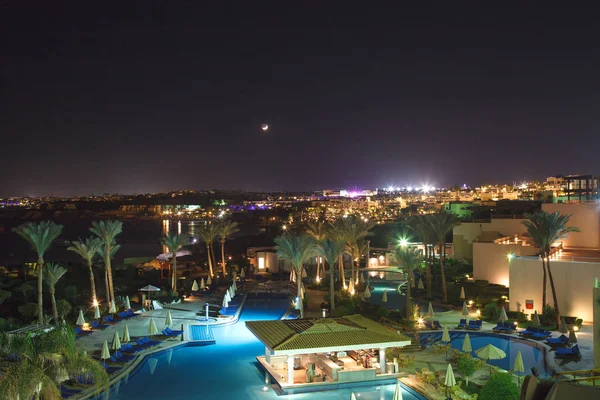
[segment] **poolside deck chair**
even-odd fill
[[[433,328],[437,330],[442,330],[443,328],[440,323],[439,321],[433,321]]]
[[[546,344],[553,347],[562,346],[566,346],[568,343],[568,337],[563,334],[560,337],[556,338],[547,338],[546,340]]]
[[[167,336],[178,336],[183,334],[183,330],[173,330],[168,327],[166,327],[163,331],[163,333]]]
[[[578,345],[573,346],[575,347],[569,348],[557,348],[555,351],[555,357],[560,358],[579,358],[581,355]]]
[[[502,322],[498,322],[496,326],[493,328],[492,329],[493,332],[503,332],[505,328]]]
[[[466,329],[471,330],[480,330],[482,326],[482,321],[480,320],[471,320],[466,328]]]
[[[530,338],[534,339],[535,340],[541,340],[549,338],[551,336],[551,332],[549,331],[545,331],[541,330],[543,331],[539,331],[531,335]]]
[[[94,333],[91,331],[85,331],[80,327],[78,326],[74,328],[74,330],[77,336],[76,335],[76,339],[87,336],[88,335]]]
[[[160,341],[155,341],[146,336],[135,340],[139,347],[140,345],[147,348],[148,347],[152,347],[157,345],[161,343]]]
[[[457,327],[455,328],[459,329],[463,329],[466,328],[467,324],[467,323],[466,319],[460,319],[460,321]]]
[[[112,357],[116,357],[114,358],[119,362],[128,362],[136,358],[132,355],[125,355],[119,351],[117,350],[113,355],[111,358],[112,361]]]
[[[111,325],[102,324],[100,323],[96,320],[95,320],[91,322],[91,327],[94,329],[103,330],[109,327]]]
[[[135,346],[134,346],[130,343],[124,343],[126,344],[122,344],[121,349],[122,352],[131,353],[136,353],[145,350],[145,347]]]
[[[112,374],[113,373],[120,370],[121,368],[122,367],[117,367],[109,366],[103,362],[101,362],[102,367],[105,369],[108,374]]]
[[[534,327],[528,326],[526,329],[518,332],[519,336],[520,336],[528,337],[538,332],[538,329]]]

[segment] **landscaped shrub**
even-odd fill
[[[71,312],[72,308],[72,306],[68,301],[63,299],[60,299],[56,301],[56,306],[58,315],[60,319],[62,319]]]
[[[467,387],[469,382],[469,377],[475,372],[476,372],[479,367],[478,361],[474,359],[469,355],[467,358],[467,356],[458,358],[458,369],[461,375],[465,378],[466,383]]]
[[[376,312],[377,316],[382,317],[388,318],[390,313],[388,309],[382,306],[380,306]]]
[[[482,313],[483,316],[487,319],[495,319],[499,317],[500,313],[500,311],[496,303],[490,303],[486,304]]]
[[[480,393],[480,400],[518,400],[520,393],[518,386],[513,380],[512,375],[507,373],[495,373],[491,375],[489,380],[482,389]]]
[[[33,319],[37,317],[38,313],[38,307],[36,303],[27,303],[20,305],[18,308],[19,313],[24,317],[24,319],[28,321]]]
[[[546,325],[555,324],[556,322],[555,323],[557,316],[556,311],[553,307],[548,304],[543,307],[542,315],[540,316],[542,325]]]
[[[510,320],[515,320],[521,322],[527,321],[527,316],[523,312],[517,311],[507,311],[507,315]]]

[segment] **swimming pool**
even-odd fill
[[[265,387],[265,375],[259,370],[255,357],[264,354],[265,348],[245,326],[245,321],[273,319],[280,319],[288,308],[289,300],[249,295],[239,321],[234,324],[211,328],[217,344],[210,345],[181,347],[148,356],[130,376],[111,389],[110,400],[145,399],[162,398],[172,400],[180,399],[185,400],[195,399],[242,400],[250,399],[271,400],[303,399],[348,400],[353,390],[363,400],[375,400],[388,399],[393,396],[394,385],[386,385],[312,393],[279,396],[269,387]],[[404,400],[420,400],[424,398],[411,391],[404,391],[403,396]]]
[[[538,348],[534,342],[530,342],[507,336],[477,332],[450,331],[451,347],[455,349],[461,350],[464,340],[465,333],[469,333],[472,349],[476,350],[488,344],[491,344],[502,350],[507,354],[506,358],[499,360],[489,360],[488,363],[506,370],[513,369],[515,359],[519,350],[521,352],[526,374],[531,373],[531,368],[534,367],[539,371],[541,377],[549,377],[552,372],[546,361],[546,349],[541,346]],[[434,333],[426,333],[420,335],[421,344],[430,345],[441,339],[442,333],[439,331]],[[476,357],[474,350],[471,354]]]
[[[369,300],[371,304],[382,305],[389,309],[397,309],[404,310],[406,303],[406,295],[398,293],[397,288],[401,281],[370,280],[370,284],[375,289],[371,291],[371,297]],[[422,314],[426,314],[428,309],[428,303],[417,301],[419,305],[420,311]],[[437,305],[433,305],[435,312],[445,312],[447,309]],[[382,299],[384,291],[387,291],[388,302],[382,303]]]

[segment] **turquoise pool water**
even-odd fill
[[[400,282],[401,281],[388,281],[371,279],[370,284],[375,288],[371,292],[371,297],[369,301],[373,304],[382,305],[389,309],[404,309],[406,304],[406,296],[397,292],[397,288]],[[428,303],[418,302],[421,314],[426,314],[428,309]],[[445,308],[434,305],[434,312],[440,312],[447,311]],[[387,291],[388,302],[382,303],[382,299],[384,291]]]
[[[244,321],[254,320],[279,319],[284,315],[289,303],[287,299],[280,299],[249,296],[238,323],[231,325],[213,328],[212,331],[217,343],[212,345],[182,347],[150,356],[127,378],[111,390],[110,399],[126,400],[131,399],[148,399],[189,400],[194,399],[243,400],[252,399],[261,400],[316,399],[335,400],[349,400],[352,390],[361,400],[384,400],[393,398],[394,385],[388,385],[330,391],[282,396],[278,396],[269,386],[265,392],[265,377],[257,366],[255,357],[265,353],[264,347],[245,326]],[[424,398],[406,390],[403,394],[404,400],[420,400]]]
[[[490,360],[488,363],[506,370],[513,369],[515,359],[518,351],[521,352],[526,374],[530,374],[532,366],[536,368],[542,377],[549,377],[552,372],[546,362],[545,351],[544,347],[536,348],[534,342],[529,342],[505,336],[500,336],[493,334],[474,332],[469,332],[472,349],[476,350],[488,344],[491,344],[501,349],[507,354],[506,358],[499,360]],[[451,342],[450,343],[452,348],[461,350],[466,332],[462,331],[450,331]],[[442,332],[437,333],[431,333],[421,334],[421,344],[430,345],[441,339]],[[475,351],[471,354],[476,357]]]

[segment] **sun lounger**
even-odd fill
[[[128,318],[135,318],[139,317],[139,314],[136,314],[133,310],[129,309],[125,311],[127,314]]]
[[[556,338],[548,338],[546,339],[546,343],[550,346],[563,346],[568,344],[568,337],[563,334],[560,337]]]
[[[510,323],[511,322],[498,322],[496,326],[497,327],[492,328],[493,332],[506,333],[513,333],[517,330],[515,325]]]
[[[136,357],[134,356],[129,356],[125,355],[119,351],[117,351],[110,357],[111,361],[116,362],[128,362],[134,359]]]
[[[460,319],[460,321],[457,327],[457,329],[462,329],[466,328],[467,324],[467,323],[466,319]]]
[[[480,320],[472,320],[470,321],[469,321],[468,325],[466,328],[466,329],[471,330],[477,330],[481,329],[482,325],[482,321]]]
[[[144,338],[137,339],[136,342],[139,345],[146,347],[151,347],[157,345],[161,343],[160,341],[156,341],[152,340],[148,337],[142,337]]]
[[[183,334],[183,330],[172,330],[168,327],[163,330],[163,334],[166,336],[175,337]]]
[[[90,331],[85,331],[80,327],[78,326],[74,328],[74,330],[77,336],[76,335],[77,340],[78,338],[86,336],[94,332]]]
[[[129,353],[136,353],[144,350],[145,348],[146,347],[134,346],[130,343],[126,343],[121,345],[121,351]]]
[[[551,332],[549,331],[538,331],[529,337],[535,340],[541,340],[549,338],[551,336]]]
[[[536,333],[538,333],[538,329],[534,327],[528,326],[525,330],[521,331],[518,332],[519,336],[529,337],[530,336]]]
[[[437,330],[441,330],[444,328],[440,325],[439,321],[433,321],[433,328]]]
[[[569,348],[557,348],[555,351],[555,357],[559,358],[580,357],[580,353],[578,345],[573,346],[575,347]]]
[[[237,307],[228,307],[226,308],[220,308],[222,309],[218,312],[222,315],[231,316],[235,315],[237,311]]]
[[[102,324],[95,320],[91,322],[91,326],[93,329],[97,329],[102,330],[107,328],[111,325],[108,325]]]
[[[106,365],[104,362],[101,362],[102,367],[105,369],[108,374],[111,374],[121,369],[120,367],[114,367]]]

